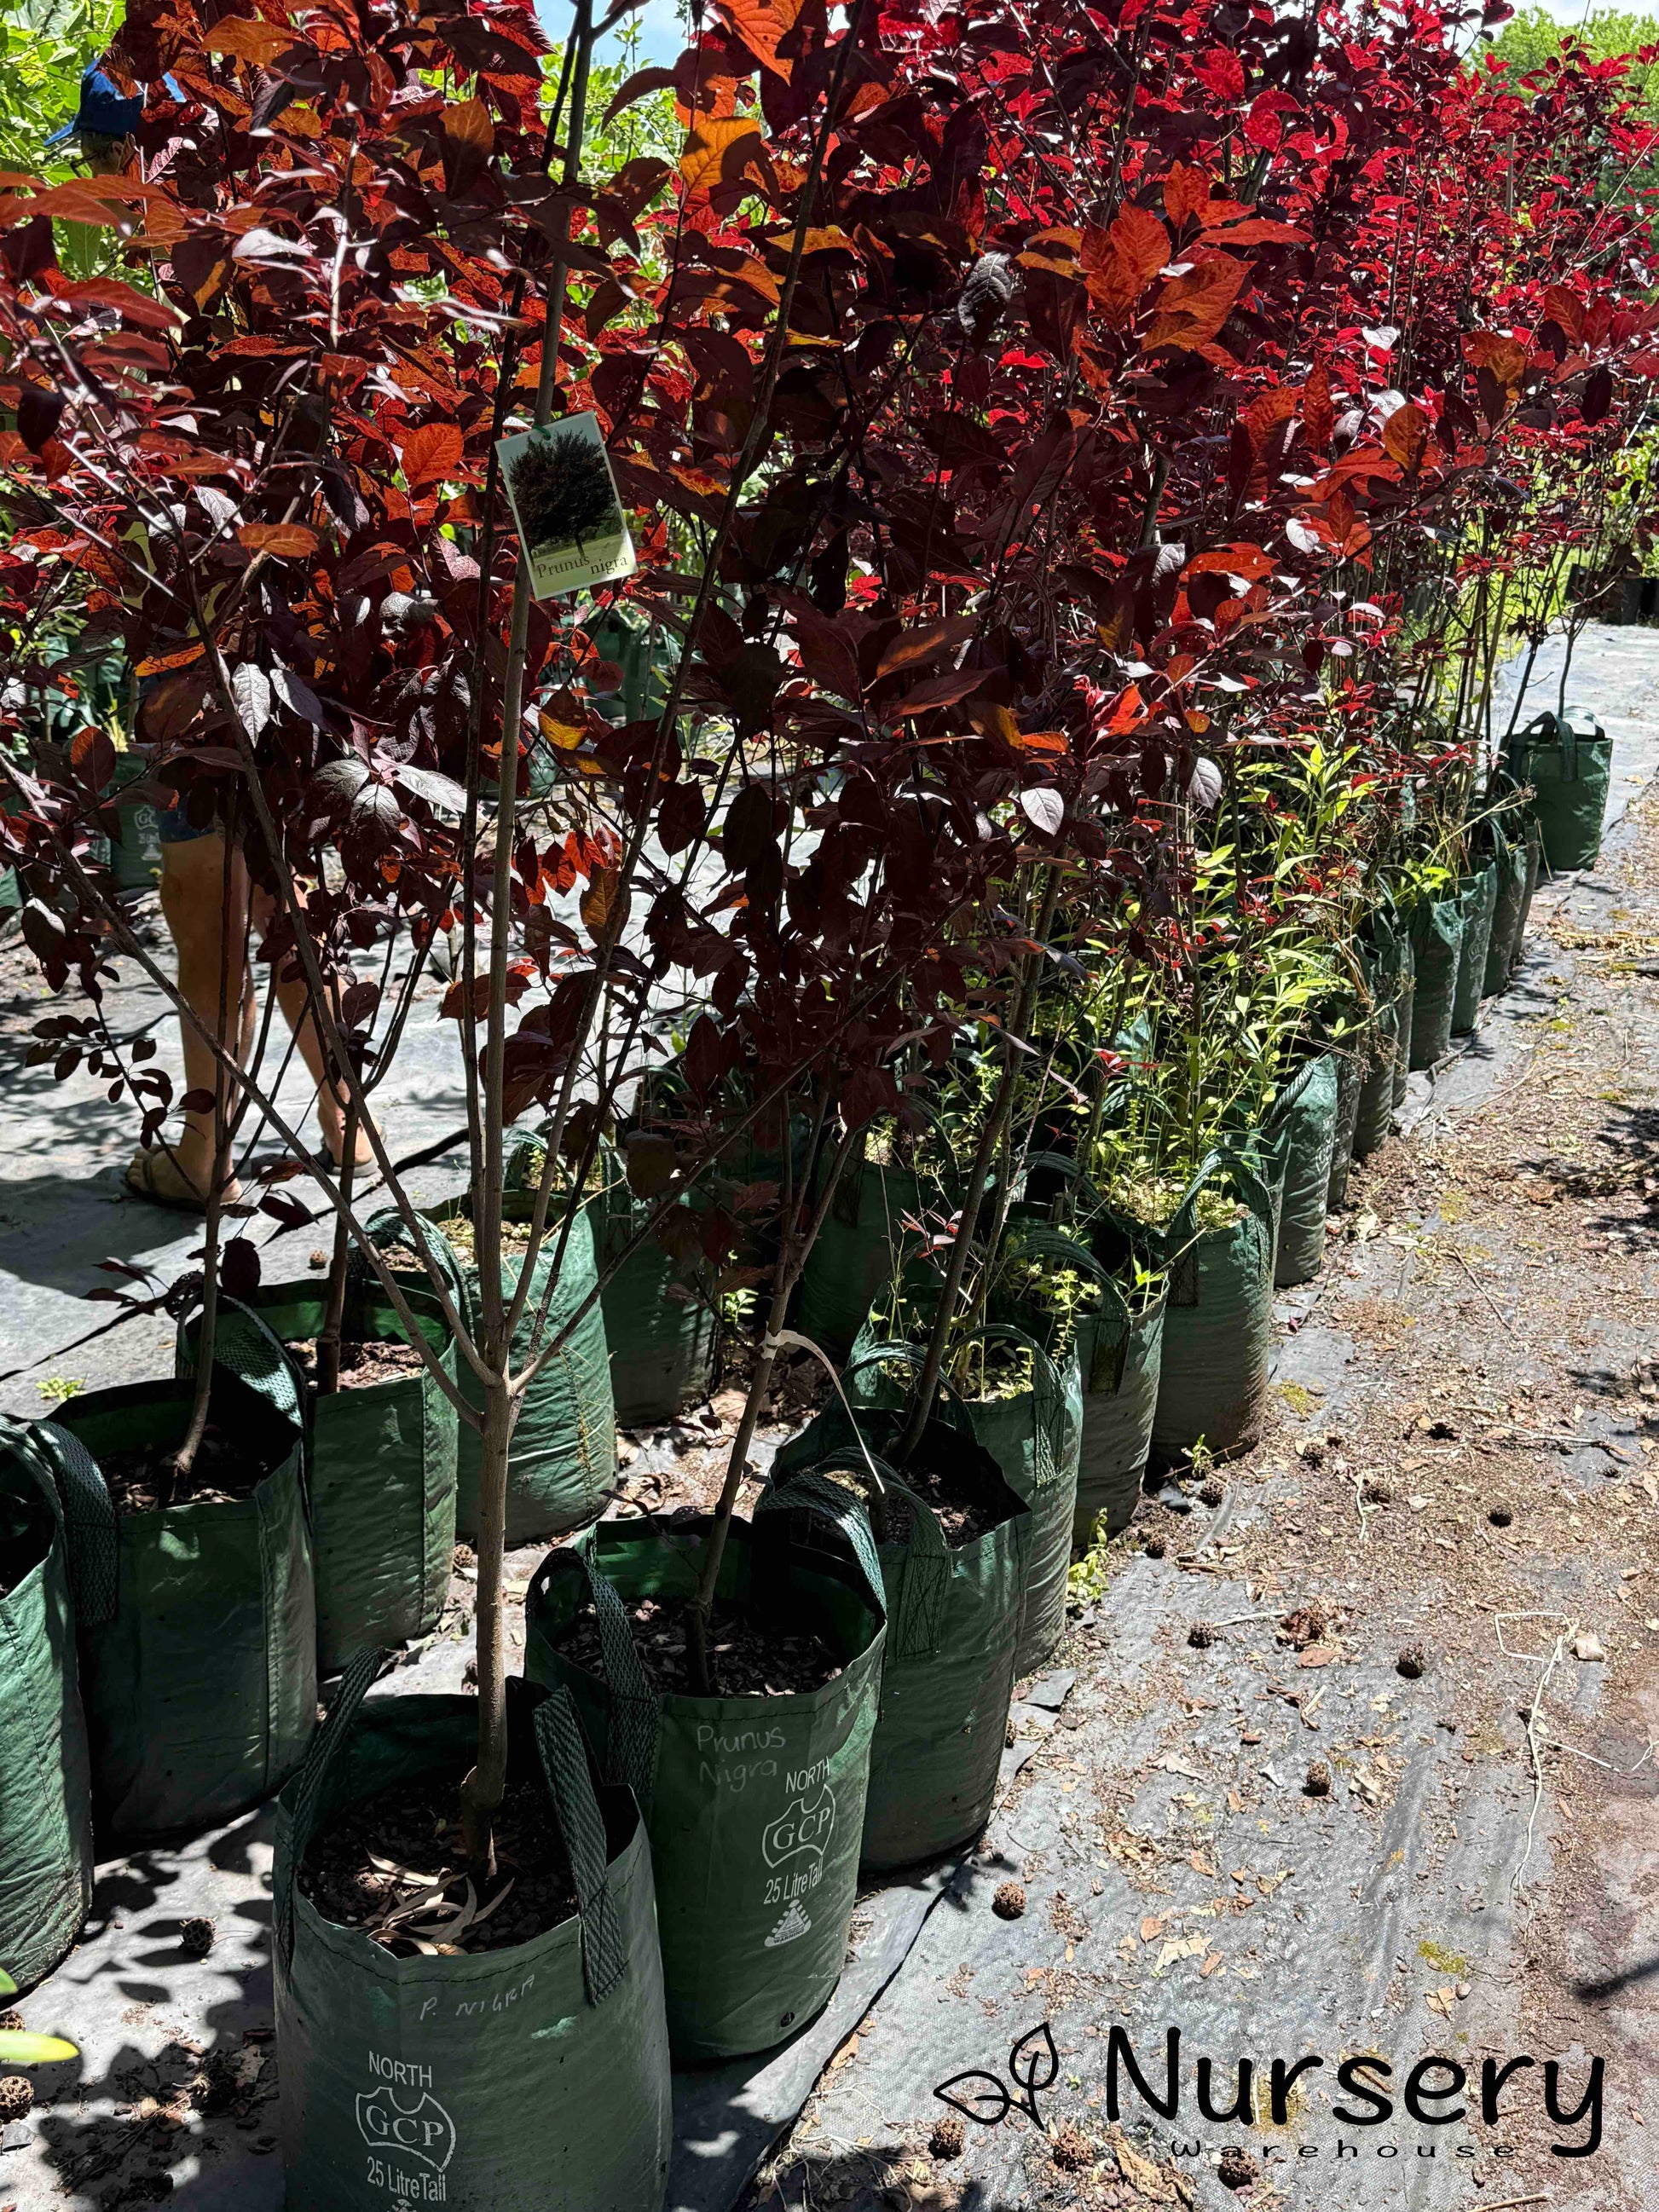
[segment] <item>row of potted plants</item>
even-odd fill
[[[119,1297],[178,1323],[177,1370],[8,1431],[1,1605],[28,1645],[27,1710],[0,1745],[32,1840],[0,1876],[0,1959],[33,1981],[75,1937],[94,1850],[226,1819],[283,1785],[275,1926],[284,2154],[296,2203],[652,2205],[666,2171],[669,2064],[763,2051],[809,2021],[841,1973],[858,1879],[970,1841],[992,1801],[1012,1683],[1054,1647],[1073,1544],[1127,1522],[1143,1466],[1243,1448],[1261,1418],[1274,1284],[1311,1271],[1345,1162],[1381,1142],[1398,1089],[1503,979],[1553,801],[1581,813],[1594,733],[1492,725],[1497,662],[1556,622],[1559,557],[1613,529],[1604,494],[1652,373],[1646,216],[1604,182],[1638,131],[1612,73],[1573,64],[1522,88],[1472,66],[1427,9],[1366,27],[1116,15],[1007,20],[719,3],[674,70],[604,80],[585,0],[553,71],[530,10],[198,13],[184,0],[135,0],[107,66],[146,97],[125,167],[13,185],[0,212],[4,501],[0,839],[54,1008],[35,1057],[131,1104],[148,1153],[205,1133],[202,1246],[175,1285],[121,1265]],[[51,720],[114,644],[139,691],[123,806],[169,800],[222,862],[218,1010],[183,993],[119,895],[109,732]],[[537,598],[534,570],[583,544],[514,543],[499,447],[587,416],[610,459],[633,560],[572,598]],[[740,1323],[747,1366],[718,1497],[697,1521],[603,1519],[617,1416],[672,1413]],[[434,1212],[415,1200],[381,1102],[434,965],[465,1117],[465,1188]],[[476,1693],[369,1697],[378,1650],[431,1625],[453,1525],[476,1553]],[[282,1102],[272,1013],[286,990],[343,1141],[319,1146]],[[741,1511],[783,1362],[835,1367],[835,1385]],[[121,975],[160,991],[213,1075],[181,1091],[109,987]],[[266,1282],[259,1220],[335,1231],[323,1282]],[[569,1531],[532,1582],[522,1678],[507,1668],[505,1549]],[[104,274],[66,276],[55,225],[107,239]]]

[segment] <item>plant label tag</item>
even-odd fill
[[[498,441],[497,456],[535,598],[540,599],[617,580],[634,572],[637,560],[596,413],[590,411],[564,417]]]

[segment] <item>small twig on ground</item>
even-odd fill
[[[1462,1268],[1470,1281],[1480,1292],[1496,1318],[1505,1330],[1513,1335],[1515,1325],[1512,1321],[1502,1312],[1461,1252],[1454,1246],[1448,1246],[1450,1255]]]
[[[1609,1762],[1554,1739],[1540,1738],[1545,1747],[1578,1759],[1622,1778],[1627,1778],[1638,1771],[1654,1754],[1654,1746],[1650,1743],[1633,1765],[1626,1769],[1619,1769]]]
[[[1525,1730],[1534,1782],[1534,1793],[1527,1827],[1525,1850],[1510,1880],[1511,1892],[1517,1890],[1530,1856],[1545,1787],[1537,1724],[1542,1700],[1550,1679],[1563,1658],[1566,1644],[1577,1633],[1580,1617],[1574,1617],[1559,1634],[1549,1655],[1513,1652],[1504,1642],[1503,1630],[1505,1620],[1534,1620],[1561,1621],[1564,1616],[1558,1613],[1510,1613],[1494,1616],[1494,1625],[1500,1650],[1507,1656],[1543,1667],[1526,1717]]]

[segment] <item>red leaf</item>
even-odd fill
[[[1194,75],[1222,100],[1231,104],[1242,100],[1246,88],[1245,71],[1237,57],[1228,49],[1218,47],[1212,50],[1200,62],[1194,65]]]
[[[1216,340],[1249,275],[1249,267],[1219,252],[1206,257],[1186,274],[1169,280],[1158,295],[1155,319],[1143,344],[1147,352],[1163,347],[1194,351]]]
[[[459,427],[449,422],[433,422],[411,431],[400,450],[404,475],[411,489],[438,481],[459,470],[464,442]]]

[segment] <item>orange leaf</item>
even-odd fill
[[[792,73],[792,63],[779,55],[779,44],[794,26],[802,10],[803,0],[716,0],[714,11],[762,64],[787,82]]]
[[[293,30],[259,20],[232,16],[222,19],[203,36],[203,43],[206,50],[263,65],[292,48],[296,42]]]
[[[696,117],[679,164],[680,173],[690,194],[707,194],[723,180],[726,153],[734,145],[750,137],[756,141],[756,153],[763,151],[764,143],[753,117],[720,118],[702,115]]]
[[[446,188],[452,196],[465,192],[484,169],[495,149],[495,126],[489,110],[482,101],[476,99],[446,106],[439,120],[443,140],[443,164]]]
[[[135,674],[141,678],[161,674],[192,663],[202,656],[205,649],[200,642],[186,647],[171,653],[147,659],[138,665]]]
[[[1188,217],[1195,216],[1205,220],[1211,196],[1211,181],[1206,174],[1196,168],[1178,162],[1173,164],[1164,183],[1164,205],[1170,222],[1178,229]]]
[[[1260,394],[1242,413],[1241,420],[1249,437],[1253,452],[1261,454],[1274,428],[1295,413],[1297,394],[1289,386],[1277,386]]]
[[[262,551],[278,558],[302,557],[316,551],[320,543],[317,532],[307,526],[295,523],[273,524],[254,523],[242,526],[236,532],[237,541],[250,550]]]
[[[1476,331],[1464,340],[1465,356],[1474,367],[1487,368],[1511,398],[1517,390],[1526,366],[1527,354],[1525,347],[1516,339],[1489,331]]]
[[[1108,230],[1088,225],[1081,237],[1080,257],[1092,301],[1115,325],[1126,321],[1150,279],[1170,260],[1170,241],[1164,225],[1146,210],[1131,206],[1122,209]]]
[[[1158,295],[1155,319],[1143,343],[1147,352],[1164,346],[1194,351],[1217,338],[1250,273],[1246,265],[1218,252],[1208,257],[1184,275],[1169,280]]]
[[[980,626],[976,616],[943,621],[901,632],[883,653],[876,669],[875,680],[878,682],[898,671],[930,661],[951,647],[964,642]]]
[[[1385,449],[1407,475],[1413,474],[1420,468],[1431,424],[1424,410],[1409,402],[1392,412],[1382,428],[1382,443]]]
[[[1334,428],[1335,416],[1327,372],[1322,363],[1314,368],[1301,394],[1302,421],[1308,442],[1314,453],[1327,453]]]
[[[400,449],[405,477],[410,489],[438,481],[458,469],[461,460],[463,441],[459,426],[447,422],[434,422],[412,430]]]

